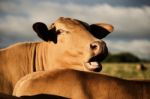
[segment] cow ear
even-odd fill
[[[90,25],[90,32],[96,37],[100,39],[101,39],[105,37],[110,33],[112,32],[114,28],[113,27],[112,25],[103,23],[96,23],[98,24],[94,24]]]
[[[37,34],[39,37],[45,41],[52,41],[56,42],[57,40],[57,36],[55,32],[54,34],[55,30],[54,28],[53,28],[49,30],[48,30],[47,26],[43,23],[42,22],[38,22],[33,24],[33,29]]]

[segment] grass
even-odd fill
[[[150,63],[145,63],[144,66],[148,69],[144,71],[141,71],[136,68],[137,63],[103,63],[102,66],[103,64],[103,68],[101,72],[101,73],[109,75],[118,77],[128,79],[144,79],[148,80],[146,79],[150,80]]]

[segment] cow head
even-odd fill
[[[35,32],[36,32],[38,36],[49,43],[53,44],[58,53],[55,57],[58,57],[54,59],[61,64],[56,63],[58,64],[56,65],[64,65],[65,63],[66,68],[83,69],[84,66],[86,70],[87,70],[99,72],[102,68],[100,62],[107,56],[108,52],[108,50],[105,42],[101,40],[103,38],[113,31],[113,26],[108,24],[101,23],[93,24],[90,25],[86,23],[79,20],[68,18],[61,17],[58,19],[52,24],[47,28],[47,27],[44,23],[38,22],[34,24],[33,23],[33,28]]]

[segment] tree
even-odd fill
[[[141,60],[136,56],[128,52],[122,52],[124,53],[113,54],[109,54],[108,57],[103,61],[106,62],[140,62]]]

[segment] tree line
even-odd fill
[[[150,62],[150,60],[142,59],[141,59],[135,55],[131,53],[127,52],[123,52],[121,53],[113,54],[109,53],[105,60],[102,61],[105,62],[128,62],[132,63],[139,62]]]

